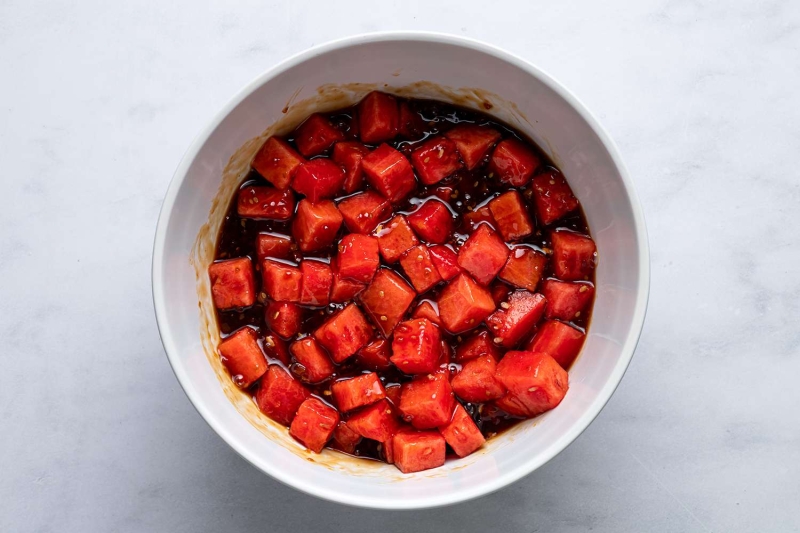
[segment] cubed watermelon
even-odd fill
[[[519,140],[513,138],[509,138],[498,143],[493,152],[489,164],[489,169],[500,182],[515,187],[523,187],[529,183],[533,175],[540,166],[540,159],[531,149]]]
[[[296,439],[302,443],[310,450],[316,453],[320,453],[332,436],[340,420],[338,411],[315,397],[310,397],[301,404],[290,426],[290,434]]]
[[[349,279],[361,283],[370,283],[380,263],[378,242],[375,237],[357,234],[348,234],[339,242],[337,260],[339,275],[344,279]]]
[[[367,234],[373,231],[379,223],[386,219],[391,213],[391,205],[380,195],[371,191],[366,191],[346,198],[339,203],[338,208],[344,219],[344,223],[349,231],[355,233]]]
[[[398,275],[389,269],[383,268],[378,271],[370,285],[360,295],[360,299],[367,313],[384,336],[388,337],[396,325],[403,317],[416,296],[416,292]]]
[[[412,166],[403,154],[386,144],[383,144],[362,159],[362,166],[367,182],[378,192],[392,203],[398,203],[405,199],[417,185]]]
[[[490,201],[488,206],[496,223],[497,229],[506,241],[511,241],[518,240],[531,234],[534,230],[534,226],[530,216],[521,196],[518,192],[513,190],[502,194]]]
[[[561,173],[554,169],[549,169],[533,179],[532,188],[534,195],[534,199],[539,218],[543,224],[547,225],[551,224],[577,208],[579,204],[572,191]]]
[[[468,274],[462,273],[451,281],[441,292],[438,301],[439,312],[442,322],[449,332],[455,334],[470,330],[476,327],[495,310],[495,304],[489,291],[475,282]]]
[[[399,123],[399,112],[397,100],[393,96],[375,91],[367,95],[358,105],[359,129],[360,138],[364,143],[375,144],[391,140],[397,135]]]
[[[547,279],[542,285],[542,292],[547,300],[546,319],[559,319],[569,321],[579,318],[592,300],[594,293],[594,286],[587,282],[564,282],[553,279]]]
[[[439,428],[441,434],[456,454],[460,457],[464,457],[472,453],[481,447],[485,443],[485,439],[480,430],[463,406],[457,404],[454,412],[451,421]]]
[[[363,184],[363,172],[361,162],[364,156],[369,153],[369,149],[361,143],[354,141],[349,141],[345,142],[339,142],[335,144],[332,156],[333,161],[344,168],[345,174],[345,179],[343,185],[344,192],[350,194],[361,189]]]
[[[261,381],[260,386],[256,394],[256,402],[260,410],[269,417],[279,423],[288,426],[292,421],[301,404],[310,396],[310,392],[298,381],[293,378],[287,371],[277,365],[270,365],[266,374]]]
[[[257,218],[277,220],[287,220],[291,218],[295,207],[294,195],[290,189],[282,190],[267,186],[247,186],[240,189],[237,198],[237,212],[240,217],[247,218]]]
[[[256,296],[253,267],[250,258],[245,257],[213,262],[209,267],[209,276],[213,301],[216,307],[221,310],[252,306],[255,302]]]
[[[262,268],[263,286],[267,294],[271,299],[276,301],[297,302],[300,300],[302,276],[300,269],[292,265],[271,260],[265,260],[262,264]]]
[[[472,170],[481,164],[492,147],[502,136],[499,132],[487,126],[479,126],[472,124],[461,124],[447,131],[444,135],[454,143],[461,159],[468,170]]]
[[[334,144],[345,139],[344,134],[339,130],[325,117],[319,114],[312,114],[309,118],[304,121],[296,130],[294,137],[299,152],[306,157],[319,155],[331,148]]]
[[[296,304],[289,302],[270,302],[265,309],[265,321],[270,330],[285,339],[293,337],[299,332],[303,313],[302,309]]]
[[[545,270],[547,261],[547,256],[527,246],[516,246],[511,252],[505,265],[498,275],[500,279],[516,287],[528,290],[534,292]]]
[[[249,387],[267,371],[267,362],[258,343],[258,335],[255,329],[246,326],[237,330],[232,334],[224,338],[219,344],[218,349],[223,364],[229,372],[234,383],[243,389]]]
[[[504,266],[510,253],[508,247],[498,235],[486,225],[480,225],[460,248],[458,256],[458,264],[475,278],[481,284],[488,285]]]
[[[490,288],[491,294],[496,306],[500,307],[500,304],[506,300],[512,291],[511,287],[501,282],[495,282]]]
[[[397,261],[411,248],[420,243],[406,219],[403,215],[397,215],[381,228],[377,234],[381,254],[387,263],[393,263]]]
[[[300,265],[300,269],[302,277],[300,299],[300,303],[304,305],[315,306],[327,306],[330,301],[330,294],[333,283],[333,274],[330,265],[321,261],[307,260],[303,260]]]
[[[432,258],[427,247],[423,245],[419,245],[410,249],[400,260],[400,264],[404,272],[418,293],[422,294],[443,280],[432,260]]]
[[[455,401],[448,377],[445,373],[440,372],[433,374],[426,374],[417,376],[409,382],[403,383],[399,408],[404,420],[410,423],[417,429],[425,429],[436,428],[449,422],[453,412]]]
[[[464,401],[474,403],[484,403],[502,397],[505,393],[505,388],[495,377],[497,362],[491,355],[482,355],[474,359],[467,361],[460,372],[452,379],[451,384],[456,395]]]
[[[321,250],[331,245],[335,239],[342,224],[343,218],[335,205],[332,201],[326,200],[317,203],[313,203],[305,199],[299,202],[292,228],[292,233],[301,251],[308,252]]]
[[[334,445],[340,450],[348,454],[354,454],[359,443],[361,442],[362,438],[359,434],[348,426],[346,422],[340,421],[335,430],[333,436]]]
[[[481,329],[459,343],[456,349],[455,356],[455,360],[461,363],[486,355],[491,356],[494,360],[499,360],[501,355],[499,348],[494,343],[491,335],[487,330]]]
[[[299,365],[293,367],[293,372],[297,375],[304,381],[308,383],[318,383],[331,377],[335,370],[334,366],[329,357],[313,337],[306,337],[291,344],[290,351]]]
[[[550,320],[543,324],[525,348],[531,351],[545,353],[557,361],[562,368],[568,369],[579,353],[583,344],[585,335],[580,330],[555,320]]]
[[[404,138],[410,140],[414,140],[418,139],[424,134],[425,124],[419,113],[411,109],[410,105],[406,102],[401,102],[399,106],[399,135]]]
[[[512,348],[533,332],[536,325],[543,317],[546,306],[546,300],[543,295],[522,290],[511,293],[507,301],[500,304],[500,308],[487,318],[486,321],[495,343],[505,348]]]
[[[310,202],[315,203],[321,200],[335,197],[341,193],[345,177],[344,170],[332,161],[325,158],[318,158],[306,162],[297,169],[291,186],[296,192],[305,196]]]
[[[439,329],[430,321],[424,318],[406,320],[398,324],[394,331],[392,346],[392,353],[391,360],[404,374],[425,374],[434,372],[438,366],[441,352],[441,337]]]
[[[350,301],[366,288],[365,284],[342,278],[338,271],[338,262],[336,257],[331,258],[331,267],[333,271],[333,283],[329,300],[333,303],[345,303]]]
[[[386,395],[387,399],[395,406],[399,405],[401,394],[401,385],[397,383],[385,386]]]
[[[463,216],[462,228],[468,233],[473,233],[480,225],[487,225],[492,229],[497,229],[497,223],[494,218],[488,205],[484,205],[467,212]]]
[[[413,150],[411,160],[421,182],[426,185],[432,185],[451,175],[462,167],[456,149],[456,145],[446,137],[436,136],[428,139]]]
[[[305,160],[286,142],[275,137],[269,137],[254,158],[252,165],[255,170],[269,182],[279,189],[287,189],[297,169]]]
[[[292,242],[289,236],[273,233],[265,233],[263,232],[258,234],[256,241],[256,254],[259,264],[265,259],[269,257],[283,259],[288,259],[292,250]]]
[[[517,407],[523,410],[525,416],[532,417],[554,408],[562,401],[568,389],[568,374],[552,357],[544,353],[521,351],[509,351],[498,364],[495,376],[507,389],[512,401],[515,400]]]
[[[458,255],[447,245],[437,245],[429,248],[429,250],[433,263],[443,280],[448,281],[463,271],[458,264]]]
[[[336,381],[332,384],[331,389],[334,401],[341,412],[346,412],[377,402],[385,397],[385,390],[375,371],[355,377]]]
[[[411,226],[419,237],[425,241],[432,244],[443,244],[450,236],[454,228],[454,217],[448,206],[437,199],[429,199],[408,216],[408,221]]]
[[[400,424],[391,405],[385,398],[358,411],[351,415],[347,421],[349,427],[365,438],[384,443],[391,439],[400,427]]]
[[[565,230],[551,232],[551,238],[553,253],[553,273],[560,279],[566,281],[588,280],[596,264],[597,256],[596,246],[593,240],[587,236]]]
[[[271,359],[279,361],[284,365],[288,366],[291,362],[291,357],[288,345],[286,341],[282,339],[274,333],[267,333],[264,338],[263,345],[264,353]]]
[[[372,334],[372,329],[361,312],[355,304],[351,303],[330,318],[314,332],[314,336],[328,351],[335,362],[340,363],[354,354],[371,340]]]
[[[373,370],[386,370],[391,367],[390,354],[390,342],[380,337],[376,337],[358,351],[356,355],[357,364],[363,367]]]
[[[438,431],[420,431],[416,432],[401,432],[395,435],[392,444],[393,463],[404,473],[411,473],[439,467],[445,463],[446,453],[446,443],[444,438]]]
[[[442,326],[441,320],[438,313],[438,306],[436,303],[429,300],[423,300],[416,308],[412,314],[412,318],[423,318],[427,319],[437,326]]]

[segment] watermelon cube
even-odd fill
[[[445,136],[453,142],[467,170],[471,170],[480,165],[496,142],[501,138],[501,134],[497,131],[487,126],[479,126],[472,124],[463,124],[446,131]]]
[[[335,362],[340,363],[354,354],[371,340],[372,334],[372,329],[361,312],[355,304],[351,303],[330,318],[321,326],[314,331],[314,336],[328,351]]]
[[[265,377],[261,381],[260,386],[256,394],[256,402],[260,410],[269,417],[279,423],[288,426],[292,421],[301,404],[310,396],[310,392],[298,381],[293,378],[287,371],[277,365],[270,365]]]
[[[376,193],[371,191],[366,191],[346,198],[339,203],[338,208],[344,219],[344,222],[349,232],[365,234],[372,232],[377,226],[382,221],[391,213],[391,206],[383,197]]]
[[[400,260],[400,264],[404,272],[418,293],[422,294],[443,280],[432,260],[432,258],[427,247],[423,245],[419,245],[410,249]]]
[[[402,215],[397,215],[381,228],[377,235],[380,251],[385,261],[389,263],[393,263],[397,261],[411,248],[419,244],[419,241],[408,223],[406,218]]]
[[[585,335],[580,330],[558,321],[552,320],[544,323],[525,348],[531,351],[545,353],[557,361],[562,368],[568,369],[578,355],[583,344]]]
[[[333,161],[345,169],[345,179],[343,185],[344,192],[350,194],[361,189],[363,184],[363,172],[361,162],[364,156],[369,153],[369,149],[361,143],[354,141],[349,141],[345,142],[339,142],[334,145],[332,157]]]
[[[425,124],[422,118],[418,113],[411,109],[410,105],[406,102],[401,102],[399,106],[399,135],[404,138],[410,140],[415,140],[420,138],[424,134]]]
[[[375,144],[391,140],[397,135],[399,121],[399,112],[397,100],[388,94],[375,91],[368,94],[358,105],[359,130],[360,138],[364,143]]]
[[[299,306],[290,302],[270,302],[265,309],[265,320],[268,328],[282,338],[287,339],[295,336],[300,330],[303,312]]]
[[[411,473],[439,467],[445,463],[446,453],[446,443],[444,437],[437,431],[420,431],[418,432],[401,432],[396,434],[392,442],[392,454],[394,464],[404,473]]]
[[[341,192],[345,177],[344,170],[332,161],[325,158],[318,158],[303,163],[296,171],[291,187],[297,192],[305,196],[310,202],[315,203],[321,200],[334,197]]]
[[[500,282],[496,282],[491,286],[490,290],[494,301],[496,306],[498,306],[508,298],[512,290],[509,286],[505,284]]]
[[[453,413],[455,401],[447,374],[439,372],[435,374],[428,374],[416,376],[412,381],[403,384],[399,408],[404,420],[410,423],[417,429],[429,429],[441,426],[449,422]]]
[[[437,245],[429,248],[429,250],[433,263],[443,280],[448,281],[463,271],[458,264],[458,256],[448,245]]]
[[[327,306],[330,301],[330,294],[333,283],[333,274],[330,265],[321,261],[305,260],[300,263],[300,269],[302,277],[301,289],[299,302],[303,305],[316,306]]]
[[[390,354],[390,346],[389,341],[379,337],[373,339],[366,345],[359,350],[356,355],[357,365],[374,370],[386,370],[391,367]]]
[[[279,189],[287,189],[297,169],[305,160],[286,142],[275,137],[269,137],[254,158],[252,166],[262,177]]]
[[[269,333],[264,336],[263,349],[268,358],[279,361],[284,365],[289,366],[291,362],[291,358],[288,343],[273,333]]]
[[[368,183],[378,192],[392,203],[398,203],[405,199],[417,185],[412,166],[403,154],[386,144],[383,144],[362,159],[362,168]]]
[[[385,387],[386,395],[387,398],[393,405],[398,406],[400,401],[401,393],[401,385],[396,383],[395,384],[389,385]]]
[[[378,242],[375,237],[357,234],[348,234],[339,242],[337,261],[339,274],[342,278],[351,280],[361,283],[370,283],[380,263]]]
[[[517,240],[532,234],[534,230],[534,226],[529,214],[520,194],[516,191],[512,190],[502,194],[490,201],[488,206],[496,223],[496,227],[506,241],[512,241]]]
[[[459,457],[464,457],[472,453],[481,447],[486,442],[480,430],[463,406],[457,404],[451,421],[439,428],[439,431],[449,445]]]
[[[456,145],[446,137],[436,135],[419,145],[412,151],[411,160],[421,182],[426,185],[432,185],[451,175],[462,167],[456,149]]]
[[[578,208],[579,203],[577,199],[561,173],[554,169],[549,169],[534,178],[532,185],[534,200],[539,217],[543,224],[549,225]]]
[[[252,306],[255,302],[256,294],[252,261],[247,257],[238,258],[220,261],[213,263],[209,266],[209,276],[213,301],[216,307],[221,310]]]
[[[428,320],[421,317],[421,319],[412,319],[399,323],[395,329],[392,344],[392,353],[391,360],[404,374],[425,374],[434,372],[438,366],[441,352],[441,337],[438,327]]]
[[[310,397],[301,404],[290,426],[290,434],[296,439],[302,443],[310,450],[316,453],[320,453],[332,436],[340,420],[338,412],[333,408],[314,397]]]
[[[547,258],[544,254],[526,246],[517,246],[511,252],[505,265],[498,275],[500,279],[516,287],[528,290],[534,292],[541,278],[544,274],[547,262]]]
[[[265,259],[269,257],[283,259],[288,259],[292,250],[292,242],[289,236],[272,233],[259,233],[256,239],[256,254],[259,264]]]
[[[451,384],[456,395],[464,401],[472,403],[484,403],[502,397],[505,393],[505,388],[495,377],[497,362],[491,355],[482,355],[465,363],[461,371],[452,379]]]
[[[246,186],[239,190],[237,200],[237,213],[244,218],[256,218],[278,220],[289,220],[294,212],[295,203],[293,193],[288,189],[282,190],[267,186]]]
[[[475,278],[481,284],[488,285],[505,265],[510,253],[508,247],[498,235],[486,225],[480,225],[460,248],[458,256],[458,264]]]
[[[597,254],[595,243],[591,238],[570,231],[563,230],[551,232],[551,238],[553,253],[553,273],[560,279],[566,281],[588,280],[596,264]]]
[[[384,336],[388,337],[396,325],[404,316],[416,296],[416,292],[398,275],[392,271],[384,268],[379,270],[370,284],[360,295],[360,299],[367,313]]]
[[[302,275],[300,269],[292,265],[271,260],[265,260],[262,264],[262,268],[263,286],[268,296],[274,301],[295,302],[299,302],[301,293],[301,289]]]
[[[463,363],[481,356],[490,356],[495,360],[499,360],[501,355],[499,348],[494,343],[491,335],[486,329],[481,329],[462,341],[456,348],[455,359],[458,362]]]
[[[487,318],[486,322],[494,338],[494,342],[505,348],[511,348],[533,332],[536,325],[544,315],[546,304],[546,298],[540,294],[522,290],[511,293],[507,301],[500,304],[500,308]]]
[[[358,411],[351,415],[347,421],[349,427],[363,437],[369,439],[384,443],[390,440],[400,427],[400,424],[391,405],[385,398]]]
[[[497,223],[494,218],[488,205],[484,205],[467,212],[463,216],[462,228],[468,233],[473,233],[480,225],[487,225],[492,229],[497,229]]]
[[[340,380],[332,383],[331,390],[335,403],[341,412],[346,412],[377,402],[385,397],[385,390],[377,374],[372,372],[352,378]]]
[[[448,206],[444,203],[435,199],[430,199],[424,203],[415,211],[408,216],[408,222],[417,234],[425,241],[434,244],[442,244],[447,241],[454,228],[454,217]]]
[[[318,383],[331,377],[335,370],[334,366],[329,357],[314,338],[310,337],[306,337],[291,344],[290,350],[298,364],[293,369],[294,373],[307,383]]]
[[[475,282],[468,274],[462,273],[451,281],[440,293],[438,301],[439,312],[443,325],[450,333],[457,334],[475,328],[488,316],[495,310],[495,304],[489,291]]]
[[[342,224],[343,217],[332,201],[326,200],[317,203],[313,203],[305,199],[299,202],[292,228],[292,233],[301,251],[306,252],[318,251],[329,247],[334,241]]]
[[[223,364],[229,372],[234,383],[244,389],[249,387],[267,371],[267,362],[258,343],[258,335],[255,329],[246,326],[237,330],[232,334],[224,338],[219,344],[218,349]]]
[[[568,382],[568,374],[558,363],[555,359],[544,353],[521,351],[509,351],[498,364],[495,376],[508,390],[508,396],[515,400],[519,409],[524,412],[524,416],[532,417],[554,408],[562,401],[569,387]]]
[[[331,258],[331,266],[333,273],[333,282],[331,290],[330,299],[331,303],[345,303],[350,301],[367,287],[365,284],[342,278],[338,271],[338,262],[336,257]]]
[[[359,434],[348,426],[346,422],[340,420],[333,434],[334,445],[340,450],[351,455],[355,453],[357,445],[361,442],[362,438]]]
[[[422,318],[427,319],[434,324],[441,327],[442,325],[435,302],[428,300],[423,300],[416,308],[412,314],[412,318]]]
[[[313,114],[300,125],[295,132],[294,139],[300,153],[306,157],[319,155],[331,148],[336,143],[345,139],[344,134],[335,127],[328,119],[321,115],[317,114]]]
[[[541,163],[539,157],[521,141],[513,138],[509,138],[498,143],[493,152],[489,162],[489,169],[500,182],[515,187],[522,187],[528,184]]]
[[[547,306],[545,317],[549,319],[558,319],[569,321],[578,318],[591,302],[594,295],[594,286],[587,282],[564,282],[553,279],[547,279],[542,286],[542,292],[547,300]]]

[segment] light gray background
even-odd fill
[[[3,345],[0,378],[0,531],[293,531],[403,532],[532,531],[800,531],[800,247],[798,243],[800,193],[800,3],[795,1],[705,2],[682,0],[499,2],[368,1],[364,2],[225,2],[226,8],[200,2],[0,1],[0,333]],[[156,329],[150,294],[151,245],[161,200],[173,171],[192,138],[229,97],[258,74],[289,55],[333,38],[382,29],[439,30],[492,42],[537,64],[573,90],[599,118],[618,143],[638,188],[649,224],[653,273],[649,313],[639,348],[620,388],[597,420],[571,447],[533,475],[496,494],[458,506],[421,512],[383,513],[347,508],[316,500],[277,483],[243,461],[209,429],[184,396],[167,363]]]

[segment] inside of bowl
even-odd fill
[[[250,462],[279,479],[302,490],[337,501],[375,507],[426,507],[465,499],[494,490],[540,466],[565,447],[587,426],[606,402],[627,367],[641,327],[646,284],[641,275],[646,247],[636,206],[612,148],[571,96],[521,62],[476,44],[454,43],[450,38],[380,39],[333,46],[292,61],[255,83],[229,105],[189,152],[168,194],[166,220],[161,220],[161,247],[157,241],[154,289],[162,334],[173,368],[192,401],[211,426]],[[480,452],[431,471],[405,476],[390,465],[349,458],[329,450],[320,455],[310,454],[288,436],[287,431],[261,416],[251,399],[234,387],[214,352],[218,336],[205,270],[213,258],[215,237],[227,207],[260,144],[268,135],[287,132],[310,113],[350,105],[374,88],[410,97],[443,99],[491,114],[529,135],[561,168],[582,205],[598,247],[597,290],[593,316],[584,349],[570,371],[570,390],[560,407],[490,440]]]

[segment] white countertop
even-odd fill
[[[569,3],[462,1],[447,7],[437,2],[321,2],[227,2],[224,8],[193,2],[0,2],[0,278],[0,329],[3,351],[0,379],[0,532],[169,531],[346,531],[350,532],[577,531],[800,531],[800,147],[800,4],[792,0],[761,2],[622,1]],[[151,248],[158,209],[173,171],[194,135],[238,88],[286,56],[333,38],[383,29],[437,30],[486,40],[530,60],[562,81],[594,112],[616,140],[636,182],[649,226],[653,273],[649,312],[639,348],[622,385],[598,419],[572,446],[539,471],[502,492],[462,505],[430,511],[382,514],[322,502],[279,484],[247,464],[204,423],[182,392],[169,367],[157,333],[150,293]]]

